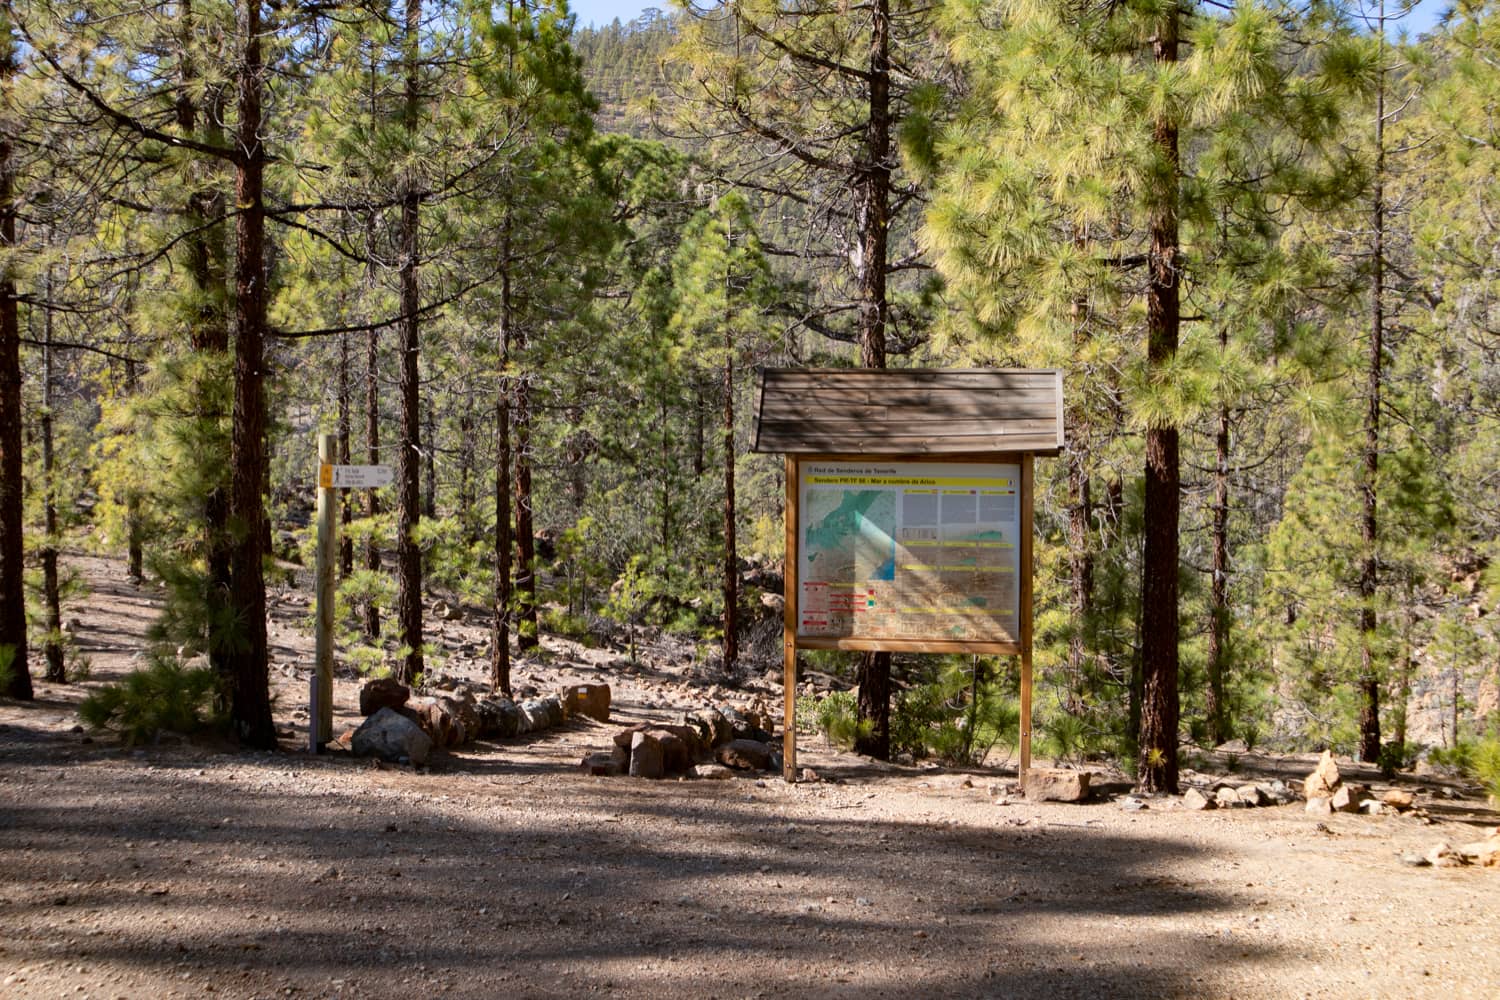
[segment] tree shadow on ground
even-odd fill
[[[127,764],[79,771],[45,794],[14,796],[2,811],[8,961],[21,964],[64,953],[69,963],[160,981],[186,976],[224,991],[330,993],[332,979],[356,993],[550,996],[600,991],[639,995],[912,996],[1007,996],[1200,996],[1195,968],[1263,957],[1264,951],[1157,926],[1166,915],[1211,915],[1232,907],[1230,898],[1169,876],[1193,851],[1181,844],[1070,827],[1012,828],[987,809],[968,823],[944,825],[863,815],[800,817],[789,811],[791,791],[743,782],[603,783],[561,778],[548,790],[566,803],[539,801],[524,763],[510,766],[503,784],[489,770],[457,782],[400,774],[356,799],[342,796],[337,762],[261,755],[237,758],[232,773],[163,766],[150,773]],[[106,814],[91,805],[113,790],[124,804]]]

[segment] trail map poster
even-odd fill
[[[797,635],[873,639],[937,639],[978,642],[1019,642],[1020,465],[986,463],[895,463],[879,461],[810,461],[799,464]]]

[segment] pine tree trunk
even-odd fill
[[[886,287],[886,275],[890,215],[889,206],[891,179],[890,17],[888,0],[874,0],[870,7],[871,31],[869,46],[868,118],[860,180],[857,225],[860,247],[856,278],[859,289],[860,366],[867,368],[886,367],[885,335],[889,311]],[[856,736],[855,751],[886,760],[890,752],[890,681],[891,655],[887,652],[867,652],[862,655],[858,674],[859,692],[856,715],[867,731]]]
[[[511,467],[512,459],[510,433],[512,380],[508,371],[511,330],[510,239],[508,218],[502,224],[501,236],[500,313],[498,382],[499,388],[496,410],[495,528],[494,555],[496,565],[491,658],[491,689],[511,698],[511,665],[509,643],[512,590],[513,538],[511,528]]]
[[[197,306],[189,334],[192,350],[202,359],[211,360],[209,379],[219,378],[218,362],[230,352],[228,318],[221,304],[228,279],[222,218],[224,213],[223,194],[213,183],[213,176],[200,176],[201,167],[194,169],[194,185],[185,204],[187,272]],[[205,602],[208,622],[207,651],[210,664],[226,686],[232,684],[233,669],[224,652],[238,642],[226,610],[230,601],[232,544],[229,524],[231,482],[227,462],[217,470],[217,478],[202,499],[203,542],[206,577]],[[181,12],[184,57],[179,68],[179,91],[174,110],[175,122],[182,136],[197,137],[201,117],[195,97],[200,83],[189,43],[195,26],[191,2],[184,2]],[[195,388],[198,399],[198,420],[219,422],[217,387],[200,383]],[[215,96],[201,118],[204,136],[211,142],[219,142],[223,114],[222,99]]]
[[[45,542],[40,553],[43,571],[43,593],[47,631],[44,643],[45,679],[56,684],[67,681],[62,643],[57,544],[59,525],[56,498],[53,410],[53,324],[52,273],[49,265],[44,281],[43,403],[40,418],[43,468],[42,472]]]
[[[1215,747],[1229,739],[1225,697],[1225,678],[1230,617],[1227,592],[1229,566],[1228,549],[1230,416],[1228,406],[1221,404],[1215,438],[1215,488],[1211,519],[1211,538],[1212,556],[1207,664],[1209,682],[1205,707],[1210,741]],[[1228,331],[1220,330],[1221,347],[1225,345]]]
[[[337,452],[340,464],[349,464],[351,460],[351,401],[349,336],[344,332],[339,339]],[[340,579],[346,579],[353,573],[353,546],[349,528],[352,523],[353,499],[349,490],[339,490],[340,515],[342,527],[340,539],[339,560]]]
[[[144,582],[143,563],[143,530],[141,507],[141,495],[133,486],[126,495],[127,575],[132,583],[139,585]],[[133,398],[138,392],[137,362],[133,359],[126,359],[125,364],[126,391]]]
[[[518,644],[521,650],[535,649],[539,644],[537,600],[536,559],[533,514],[531,449],[531,404],[529,380],[524,374],[514,379],[514,403],[512,413],[512,425],[514,433],[514,502],[516,561],[516,576],[514,591],[518,592],[516,615],[519,621]],[[525,335],[517,331],[514,344],[523,352],[526,345]]]
[[[366,335],[365,399],[367,462],[376,466],[380,461],[379,407],[377,375],[378,355],[378,332],[372,328]],[[373,596],[366,600],[364,608],[364,632],[367,641],[376,641],[381,635],[380,607]],[[364,567],[373,573],[381,569],[381,561],[377,534],[372,531],[366,541],[364,551]],[[366,491],[366,516],[373,520],[380,512],[379,496],[374,488]]]
[[[437,493],[435,467],[436,433],[435,403],[429,393],[424,412],[424,439],[426,447],[423,453],[424,461],[423,490],[423,517],[435,519],[437,515]]]
[[[1139,785],[1143,791],[1178,793],[1178,593],[1179,451],[1177,427],[1157,424],[1146,430],[1145,511],[1141,628],[1141,692]],[[1149,273],[1147,291],[1147,362],[1153,369],[1168,364],[1177,351],[1179,326],[1178,195],[1178,129],[1173,121],[1163,116],[1154,124],[1153,137],[1165,173],[1150,214]],[[1154,43],[1154,59],[1159,63],[1177,62],[1180,11],[1175,3],[1166,9]]]
[[[1378,587],[1378,519],[1377,496],[1383,356],[1384,215],[1384,120],[1385,108],[1383,35],[1385,8],[1382,0],[1377,21],[1382,40],[1377,77],[1375,128],[1376,157],[1372,215],[1371,322],[1366,383],[1366,405],[1361,486],[1361,536],[1363,549],[1358,587],[1361,600],[1360,624],[1360,672],[1358,682],[1361,698],[1359,717],[1360,759],[1366,762],[1378,762],[1381,740],[1379,711],[1381,693],[1373,646],[1378,625],[1375,604]]]
[[[20,334],[16,284],[11,266],[0,267],[0,657],[10,650],[11,659],[5,695],[28,701],[35,697],[27,664],[27,641],[24,599],[23,533],[24,529],[22,444],[22,380],[19,356]],[[10,252],[17,244],[13,148],[9,128],[0,128],[0,251]],[[0,21],[0,89],[8,96],[17,72],[15,45],[8,21]]]
[[[1069,449],[1068,461],[1070,590],[1073,620],[1068,646],[1068,686],[1066,711],[1073,713],[1081,711],[1086,680],[1088,652],[1087,623],[1092,612],[1093,570],[1093,556],[1090,542],[1092,510],[1090,483],[1087,468],[1087,445],[1078,437]]]
[[[420,473],[422,453],[419,358],[418,229],[419,221],[419,198],[414,177],[406,177],[401,201],[399,278],[401,311],[399,344],[400,438],[397,467],[398,514],[396,555],[398,582],[397,613],[401,640],[407,651],[396,671],[397,680],[409,684],[423,672],[423,625],[421,552],[415,536],[420,520]],[[421,0],[407,0],[405,11],[405,126],[413,135],[418,125],[417,61],[421,10]]]
[[[238,209],[236,230],[234,398],[231,462],[230,520],[238,527],[232,543],[230,605],[241,641],[223,654],[231,678],[230,722],[242,745],[259,749],[275,748],[276,739],[269,701],[265,595],[262,561],[263,489],[266,469],[263,341],[266,318],[266,300],[263,184],[266,156],[262,140],[262,96],[264,84],[261,39],[263,31],[260,0],[247,0],[241,7],[242,58],[238,71],[238,151],[235,198]]]
[[[473,514],[477,504],[474,488],[475,443],[473,433],[472,399],[467,397],[459,421],[460,450],[459,457],[459,477],[457,499],[457,508],[463,540],[466,545],[471,545],[479,539]]]
[[[738,661],[737,621],[738,583],[735,524],[735,458],[734,435],[734,338],[732,325],[726,316],[724,335],[725,359],[723,371],[723,429],[724,495],[723,524],[724,543],[723,612],[723,664],[726,671],[733,669]],[[726,279],[726,309],[729,299],[729,287]]]

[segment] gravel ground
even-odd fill
[[[284,750],[260,755],[183,743],[131,749],[74,730],[80,692],[127,669],[156,599],[124,582],[116,562],[77,558],[95,591],[70,613],[96,670],[87,685],[40,685],[35,703],[0,703],[0,997],[518,996],[873,997],[1478,997],[1500,996],[1500,870],[1407,868],[1398,854],[1477,839],[1500,819],[1474,798],[1447,800],[1438,781],[1408,782],[1432,816],[1308,816],[1299,805],[1194,814],[1163,798],[1134,813],[1113,800],[1074,806],[1026,802],[1013,793],[1013,773],[879,766],[806,739],[801,754],[824,780],[788,785],[777,778],[655,782],[582,776],[574,767],[587,752],[607,748],[617,724],[573,723],[534,742],[482,743],[418,771],[302,751],[306,675],[278,670]],[[674,707],[705,703],[706,689],[663,661],[640,673],[619,668],[616,654],[556,648],[546,663],[524,664],[517,679],[546,690],[569,678],[611,680],[621,720],[668,717]],[[277,610],[278,662],[299,662],[308,645],[294,600]],[[1240,773],[1306,774],[1313,758],[1240,757]],[[340,723],[355,722],[356,685],[338,683]]]

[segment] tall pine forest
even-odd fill
[[[16,700],[77,673],[61,604],[80,595],[68,552],[109,553],[165,599],[151,660],[201,665],[232,736],[247,747],[275,746],[266,633],[267,596],[309,576],[318,434],[334,434],[340,463],[392,465],[394,486],[341,492],[337,625],[340,669],[418,683],[442,668],[443,651],[428,641],[435,600],[490,620],[489,682],[504,693],[545,632],[596,643],[660,629],[727,680],[780,670],[784,487],[780,457],[749,451],[758,367],[1061,368],[1067,448],[1036,466],[1035,740],[1040,756],[1118,761],[1147,790],[1175,791],[1184,747],[1331,748],[1392,769],[1500,736],[1500,2],[1460,0],[1429,34],[1408,36],[1401,6],[1251,0],[681,1],[629,23],[581,29],[562,0],[406,0],[401,4],[6,0],[0,18],[0,684]],[[876,757],[966,755],[1016,741],[1019,667],[1010,659],[805,652],[805,665],[852,690],[809,712]]]

